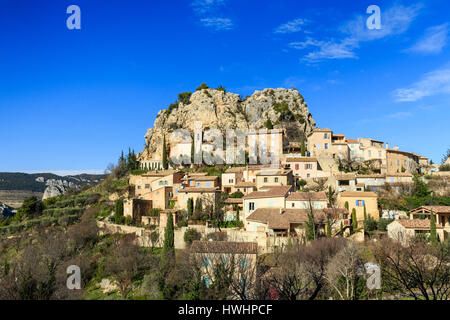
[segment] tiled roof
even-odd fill
[[[162,177],[171,175],[180,171],[176,170],[155,170],[153,171],[149,171],[142,175],[144,177],[149,176],[147,177],[160,176]]]
[[[317,159],[315,158],[286,158],[286,162],[317,162]]]
[[[262,170],[258,173],[257,172],[256,176],[271,176],[286,175],[293,171],[292,170],[280,169],[266,169]]]
[[[244,195],[244,199],[253,199],[262,198],[281,197],[285,197],[292,188],[292,186],[272,186],[270,187],[266,187],[263,189],[269,189],[266,191],[255,191],[245,196]]]
[[[256,184],[252,182],[239,182],[234,186],[237,187],[252,187],[256,186]]]
[[[248,254],[257,254],[258,245],[254,242],[239,242],[217,241],[202,241],[194,240],[190,248],[193,252],[200,253],[225,253]]]
[[[345,141],[348,143],[358,143],[360,142],[354,139],[346,139]]]
[[[369,174],[367,175],[357,175],[356,179],[357,178],[378,178],[385,179],[386,177],[386,175],[384,174]]]
[[[428,219],[399,219],[401,220],[397,220],[403,227],[411,229],[424,229],[429,230],[430,228],[430,220]],[[441,226],[437,225],[436,224],[436,228],[442,228]]]
[[[423,214],[420,212],[415,212],[425,208],[425,211],[429,212],[433,211],[432,212],[436,214],[441,213],[450,213],[450,206],[421,206],[421,207],[414,209],[410,211],[413,214]]]
[[[259,208],[247,217],[247,220],[267,224],[270,229],[290,229],[290,224],[294,223],[299,224],[308,221],[308,216],[309,210],[305,209],[290,209],[268,208]],[[322,210],[313,210],[314,214],[314,219],[316,222],[320,222],[324,223],[326,220],[326,216]]]
[[[207,188],[197,187],[186,187],[178,190],[180,191],[178,192],[211,192],[220,191],[218,187],[211,187]]]
[[[226,173],[238,173],[242,172],[246,170],[246,167],[230,167],[232,168],[228,168],[225,172]]]
[[[390,177],[412,177],[412,174],[408,173],[404,172],[406,173],[389,173],[385,176]]]
[[[188,176],[187,178],[183,178],[183,180],[203,181],[213,181],[220,178],[217,176]]]
[[[224,203],[229,204],[241,204],[243,203],[243,199],[241,198],[227,198],[224,202]]]
[[[327,196],[325,192],[292,192],[286,199],[286,201],[302,201],[306,200],[307,201],[311,199],[316,201],[319,200],[327,201],[328,200]]]
[[[377,194],[373,192],[355,191],[357,192],[348,191],[346,191],[339,194],[342,197],[377,197]]]

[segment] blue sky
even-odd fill
[[[152,126],[157,112],[172,103],[179,92],[192,91],[203,81],[213,88],[219,85],[244,96],[267,87],[297,88],[304,97],[319,127],[327,127],[350,138],[369,137],[385,141],[404,150],[426,155],[437,163],[450,145],[449,117],[450,87],[449,22],[450,2],[446,0],[415,1],[298,1],[202,0],[181,1],[125,0],[0,0],[0,149],[2,153],[0,171],[103,170],[110,163],[116,161],[121,150],[131,147],[138,151],[142,150],[146,129]],[[66,27],[67,7],[73,3],[81,8],[81,30],[70,30]],[[378,5],[381,10],[381,30],[366,29],[367,9],[368,5]]]

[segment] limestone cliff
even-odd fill
[[[170,151],[172,147],[168,138],[170,133],[174,130],[182,128],[194,132],[194,121],[201,121],[203,125],[203,130],[216,128],[225,133],[227,129],[237,129],[241,130],[265,128],[269,119],[274,129],[284,128],[290,141],[301,141],[301,137],[308,133],[315,128],[315,123],[301,94],[295,89],[265,89],[261,91],[256,91],[245,99],[241,99],[239,95],[221,90],[209,88],[198,90],[169,109],[160,111],[155,120],[153,128],[149,128],[145,136],[146,144],[142,153],[138,155],[139,160],[160,160],[162,155],[163,137],[166,135],[167,147]]]

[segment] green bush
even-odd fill
[[[184,241],[189,244],[190,244],[195,240],[199,240],[201,239],[201,235],[197,230],[192,228],[188,228],[185,233],[184,236]]]
[[[439,171],[450,171],[450,164],[444,164],[439,167]]]

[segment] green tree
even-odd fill
[[[367,228],[367,213],[365,203],[364,205],[364,209],[363,207],[364,213],[364,219],[363,224],[365,231]]]
[[[352,216],[351,214],[352,219],[352,223],[353,231],[357,230],[358,226],[357,216],[356,214],[356,210],[354,207],[352,210]]]
[[[202,205],[201,198],[197,198],[195,204],[195,213],[201,213],[202,211]]]
[[[314,217],[314,212],[312,206],[312,204],[310,204],[308,214],[308,220],[306,223],[306,237],[307,241],[314,241],[316,238],[316,227]]]
[[[184,103],[182,104],[186,105],[190,104],[190,98],[192,94],[191,92],[186,92],[178,94],[178,101]],[[177,105],[178,107],[178,104]]]
[[[119,199],[115,201],[115,213],[114,217],[115,219],[115,223],[120,224],[122,224],[124,221],[125,220],[124,215],[123,201],[120,199]]]
[[[349,204],[347,200],[345,203],[345,207],[348,212],[349,209]]]
[[[168,166],[167,155],[166,144],[166,140],[164,135],[163,142],[162,159],[162,166],[164,170],[167,170]]]
[[[184,241],[188,244],[193,244],[191,243],[195,240],[200,240],[201,238],[201,233],[197,231],[198,230],[191,228],[189,228],[185,231],[184,236]]]
[[[414,185],[413,197],[426,197],[430,195],[431,193],[426,183],[422,181],[419,177],[415,176],[413,179]]]
[[[187,205],[187,212],[188,218],[189,220],[192,216],[194,208],[193,207],[193,200],[192,198],[188,198]]]
[[[334,203],[334,199],[333,198],[334,192],[331,186],[329,186],[328,189],[328,199],[330,207],[332,207]]]
[[[23,201],[22,207],[19,208],[16,215],[15,220],[22,220],[25,218],[29,218],[41,216],[44,208],[43,202],[35,196],[32,196],[27,198]]]
[[[297,183],[298,190],[302,190],[305,185],[306,187],[307,181],[303,179],[299,179],[298,178]]]
[[[240,220],[240,212],[239,205],[236,205],[236,219],[235,219],[238,223]]]
[[[331,227],[330,220],[331,219],[327,218],[327,222],[326,226],[327,230],[326,229],[327,233],[325,234],[327,234],[327,238],[331,238]]]
[[[435,216],[433,212],[431,212],[430,217],[430,242],[433,244],[437,244],[437,236],[436,227]]]
[[[265,127],[270,130],[273,129],[273,125],[270,119],[267,119],[265,123]]]
[[[174,232],[173,215],[169,214],[167,219],[167,223],[165,231],[165,236],[161,255],[160,264],[159,285],[162,296],[166,299],[171,299],[174,293],[174,288],[166,285],[166,279],[168,275],[175,265],[175,255],[174,236]]]
[[[306,155],[306,150],[305,139],[306,138],[302,137],[301,146],[301,155],[304,156]]]
[[[195,89],[198,91],[204,89],[208,89],[209,87],[205,84],[207,83],[203,83],[198,87]]]
[[[226,90],[222,85],[218,85],[220,86],[216,89],[219,91],[227,92],[226,91]]]

